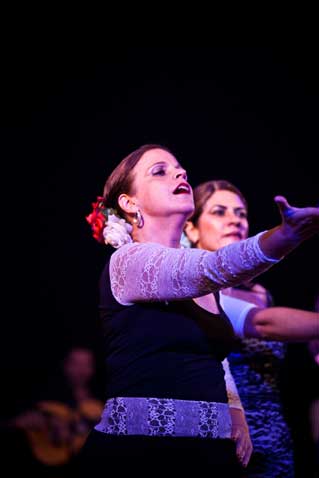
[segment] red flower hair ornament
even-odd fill
[[[104,197],[98,196],[96,202],[92,203],[92,212],[85,218],[91,227],[94,239],[101,243],[109,244],[116,249],[127,243],[133,242],[130,234],[132,231],[132,225],[119,216],[116,210],[111,208],[106,208],[104,204]]]

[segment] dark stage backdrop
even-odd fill
[[[7,397],[13,409],[23,404],[32,394],[34,382],[41,380],[70,341],[85,341],[101,353],[101,340],[97,309],[97,280],[105,258],[105,249],[94,241],[85,219],[96,196],[102,192],[105,178],[121,158],[143,143],[155,142],[168,145],[187,169],[192,185],[213,178],[225,178],[235,183],[246,194],[250,207],[251,233],[271,227],[280,220],[273,196],[282,193],[293,204],[302,206],[319,202],[318,175],[315,171],[319,150],[318,136],[319,84],[315,47],[293,48],[107,48],[99,55],[88,49],[36,44],[31,47],[22,43],[2,58],[1,124],[2,176],[4,215],[3,233],[6,239],[5,258],[8,263],[3,280],[8,288],[4,295],[7,304],[2,321],[4,328],[1,364]],[[270,288],[277,304],[312,309],[318,284],[318,238],[308,241],[283,262],[260,278],[260,282]]]

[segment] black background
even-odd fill
[[[105,179],[120,159],[141,144],[153,142],[168,145],[188,172],[191,185],[214,178],[225,178],[235,183],[248,198],[251,234],[279,223],[279,214],[272,197],[282,193],[293,205],[302,206],[318,203],[318,134],[319,80],[315,44],[304,47],[251,48],[134,47],[130,48],[105,48],[101,54],[92,49],[37,42],[31,45],[20,40],[19,46],[2,55],[1,128],[3,210],[4,260],[6,264],[3,280],[6,286],[4,293],[2,364],[6,393],[13,408],[21,406],[32,394],[33,384],[46,374],[69,341],[85,341],[101,352],[101,341],[97,310],[97,281],[105,256],[105,249],[92,238],[85,217],[91,210],[91,203],[102,191]],[[260,281],[272,291],[276,304],[312,309],[318,285],[318,238],[313,238],[293,252],[288,258],[261,277]]]

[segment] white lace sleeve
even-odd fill
[[[117,301],[124,305],[130,305],[136,302],[147,301],[164,301],[193,298],[201,296],[248,280],[265,271],[278,260],[267,258],[260,249],[258,239],[261,233],[253,237],[227,246],[215,252],[210,252],[198,249],[180,249],[170,248],[154,243],[133,243],[127,244],[116,250],[111,257],[110,264],[110,275],[112,292]]]
[[[240,409],[244,411],[240,398],[236,384],[230,370],[228,359],[227,358],[222,361],[222,365],[225,373],[225,379],[227,395],[228,399],[228,403],[231,408],[235,408]]]

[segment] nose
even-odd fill
[[[176,172],[175,177],[176,179],[181,178],[183,178],[186,182],[187,180],[187,174],[185,170],[184,169],[180,169]]]
[[[241,223],[241,218],[237,215],[235,211],[231,210],[228,210],[227,213],[227,217],[229,222],[238,225],[242,224]]]

